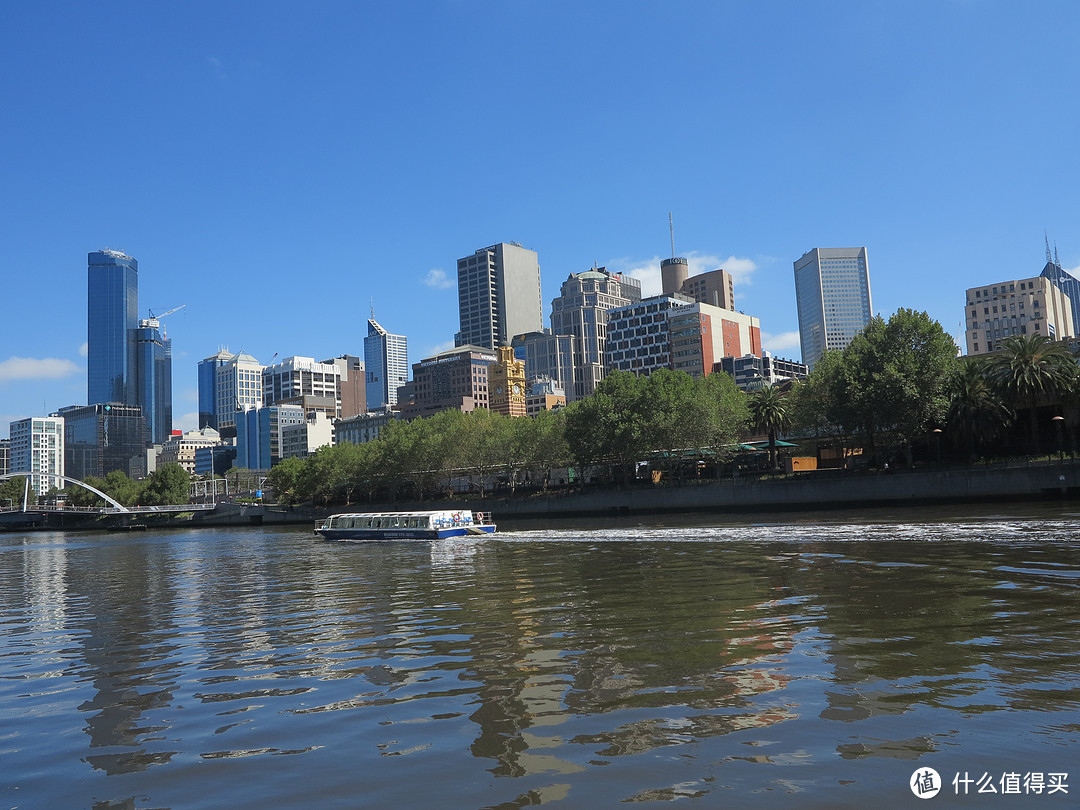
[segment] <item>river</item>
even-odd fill
[[[4,808],[471,808],[668,806],[844,808],[931,806],[1068,807],[1080,797],[1080,509],[1064,504],[754,517],[507,526],[508,532],[470,542],[335,544],[316,540],[305,530],[262,527],[149,532],[0,535],[0,800]]]

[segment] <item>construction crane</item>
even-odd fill
[[[152,310],[148,310],[150,319],[154,319],[159,320],[164,317],[168,315],[172,314],[186,306],[186,303],[181,305],[173,308],[159,315],[155,315]]]
[[[151,309],[148,309],[149,319],[140,319],[139,324],[140,327],[147,327],[158,328],[160,325],[160,319],[172,314],[185,307],[187,304],[183,304],[167,311],[159,315],[155,315]],[[163,329],[162,336],[165,336]]]

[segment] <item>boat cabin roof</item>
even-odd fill
[[[443,510],[405,511],[383,512],[372,512],[338,513],[331,516],[332,518],[385,517],[424,517],[447,516],[458,515],[463,517],[472,515],[471,510],[453,509]]]

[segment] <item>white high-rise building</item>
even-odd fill
[[[802,362],[811,368],[826,350],[843,350],[858,333],[866,327],[872,315],[872,307],[866,247],[852,248],[816,248],[806,253],[794,263],[794,268],[802,357]]]
[[[295,404],[301,406],[306,414],[321,412],[334,419],[341,416],[340,379],[341,370],[333,363],[319,363],[310,357],[289,357],[274,365],[262,368],[263,405]]]
[[[236,424],[236,413],[262,404],[262,371],[264,367],[252,356],[242,353],[233,353],[224,349],[198,363],[199,411],[199,427],[212,427],[231,436]]]
[[[368,319],[368,333],[364,341],[365,391],[367,411],[372,412],[396,405],[398,400],[398,389],[408,382],[410,369],[408,361],[408,345],[406,336],[391,334],[373,319]]]
[[[470,345],[493,350],[501,346],[509,346],[514,335],[543,331],[540,272],[537,253],[516,243],[500,243],[477,251],[457,261],[460,329],[455,336],[455,347]]]
[[[10,473],[27,473],[31,489],[38,495],[45,495],[51,487],[63,488],[65,484],[62,479],[53,476],[65,476],[64,420],[61,416],[27,418],[9,423],[9,433]]]

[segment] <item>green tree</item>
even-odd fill
[[[5,508],[10,507],[21,508],[24,499],[26,478],[22,476],[18,476],[0,482],[0,508]],[[11,503],[7,503],[10,499]]]
[[[948,388],[950,403],[947,419],[948,428],[957,443],[962,445],[970,456],[995,438],[1013,418],[1013,413],[989,378],[986,362],[982,359],[969,357],[957,362],[950,375]]]
[[[731,375],[724,373],[713,373],[695,380],[698,396],[695,401],[695,406],[689,409],[686,416],[688,422],[695,425],[693,446],[710,452],[717,464],[733,457],[740,437],[744,434],[750,418],[745,393],[739,389]]]
[[[302,502],[308,497],[306,493],[301,492],[300,485],[300,479],[306,466],[304,460],[294,457],[282,460],[271,468],[266,479],[266,486],[273,492],[277,502],[294,505]]]
[[[501,445],[506,443],[511,431],[503,425],[509,417],[481,408],[462,415],[460,422],[460,441],[457,448],[463,466],[467,469],[472,486],[478,487],[481,495],[485,492],[485,481],[505,457],[505,453]]]
[[[593,395],[566,408],[566,438],[572,457],[584,467],[607,463],[612,464],[620,481],[632,476],[636,462],[657,455],[666,456],[676,465],[684,451],[710,450],[718,454],[736,441],[748,418],[744,397],[728,374],[712,374],[696,379],[681,371],[660,370],[640,379],[629,372],[612,372],[597,388]]]
[[[1018,411],[1027,410],[1029,421],[1029,438],[1032,452],[1039,453],[1040,444],[1037,410],[1039,406],[1049,404],[1067,395],[1077,381],[1077,363],[1065,346],[1039,334],[1013,335],[1003,340],[996,353],[987,358],[989,376],[1000,388],[1006,400]]]
[[[645,437],[647,427],[641,402],[642,383],[634,373],[614,370],[600,383],[592,395],[571,404],[566,410],[566,435],[571,455],[582,468],[600,466],[606,464],[612,465],[619,480],[625,482],[631,477],[636,461],[647,455],[650,449]]]
[[[564,407],[556,410],[543,410],[527,421],[529,425],[528,430],[527,463],[533,477],[542,480],[544,489],[548,486],[552,468],[567,466],[571,457],[566,437],[566,413]]]
[[[853,409],[840,418],[855,421],[869,452],[873,455],[881,440],[889,435],[904,448],[909,466],[912,462],[911,442],[916,438],[925,435],[932,425],[942,422],[948,409],[947,385],[948,374],[957,352],[955,343],[938,322],[925,313],[901,308],[886,322],[879,316],[873,318],[863,331],[852,340],[842,353],[843,370],[832,369],[842,390],[835,393]]]
[[[190,474],[178,463],[166,463],[150,473],[141,489],[138,499],[145,505],[170,505],[187,504],[190,500],[189,494]]]
[[[777,385],[767,385],[748,397],[748,406],[752,423],[756,429],[767,434],[769,442],[770,469],[775,470],[779,469],[777,454],[777,437],[779,432],[784,430],[790,425],[790,416],[785,395]]]
[[[840,445],[846,455],[851,448],[858,425],[856,410],[851,401],[847,398],[851,380],[841,351],[832,350],[823,353],[806,379],[796,383],[789,395],[793,427],[803,432],[831,440]]]
[[[108,473],[103,480],[87,478],[84,482],[96,481],[92,485],[109,495],[124,506],[133,506],[141,502],[143,487],[142,482],[133,480],[120,470],[116,470]],[[97,500],[97,496],[92,496]]]

